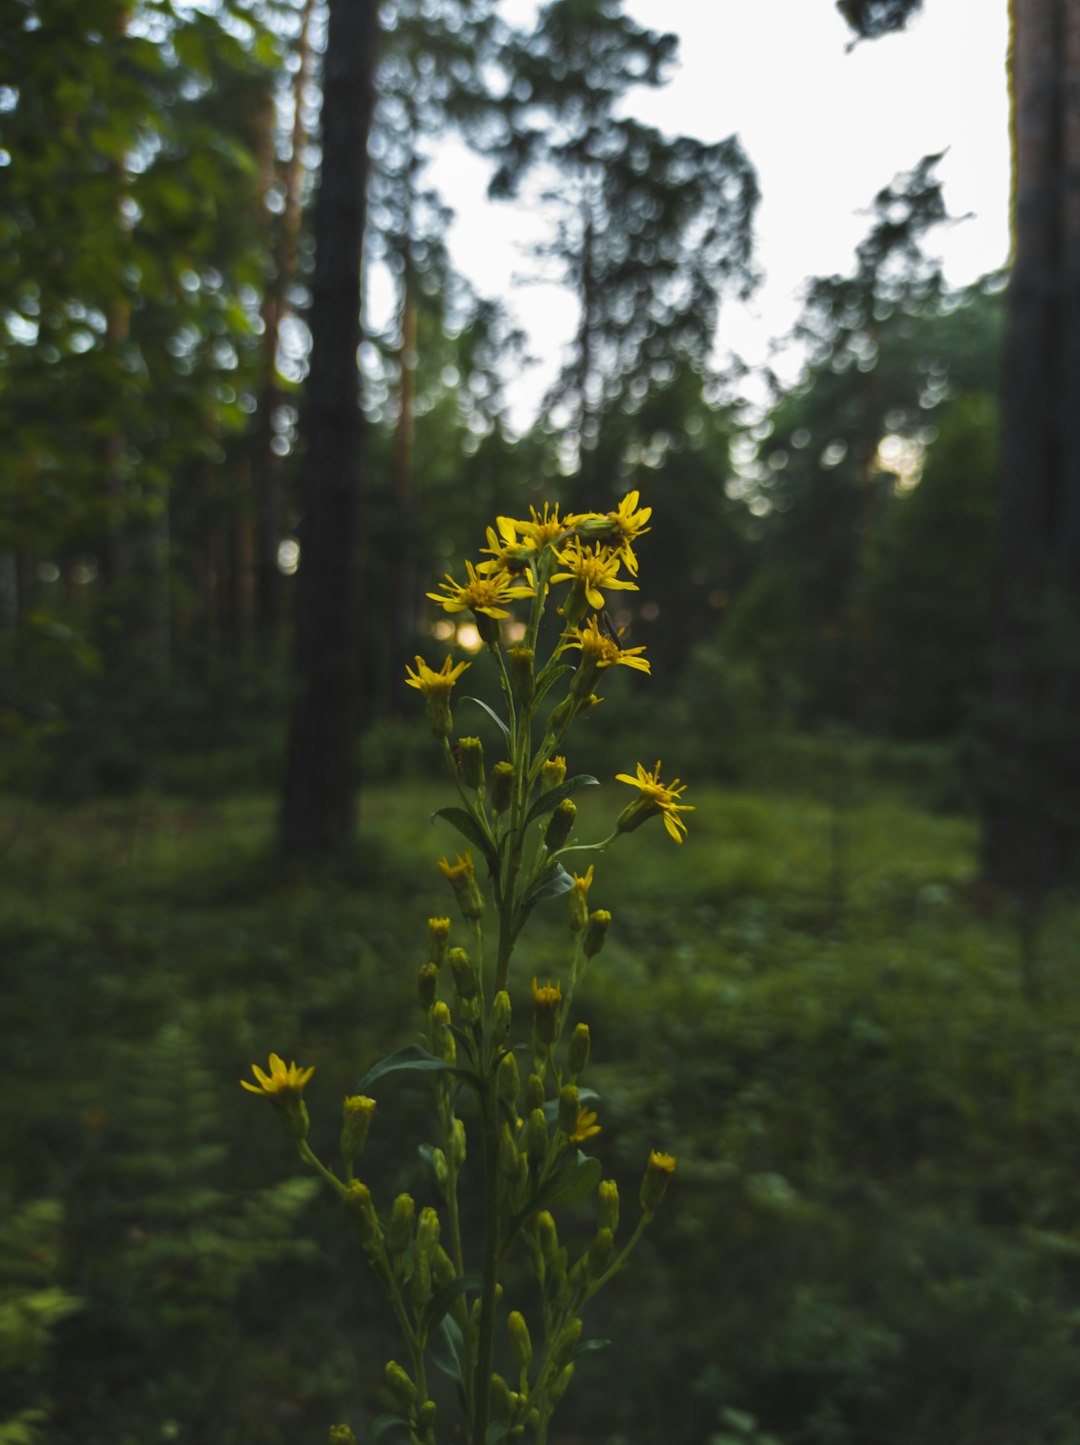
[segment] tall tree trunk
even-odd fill
[[[393,483],[394,530],[392,568],[393,616],[389,631],[391,669],[388,686],[392,709],[396,714],[404,700],[400,660],[409,654],[415,628],[416,566],[415,526],[411,523],[414,506],[413,468],[414,399],[416,356],[416,307],[411,291],[410,267],[406,264],[401,329],[399,412],[394,448]]]
[[[278,566],[278,548],[281,540],[283,500],[283,466],[273,449],[273,413],[284,399],[278,380],[277,355],[281,324],[288,311],[287,289],[295,276],[302,214],[303,152],[308,136],[304,118],[304,93],[310,78],[311,57],[310,30],[315,0],[305,0],[297,51],[299,62],[293,84],[294,108],[289,158],[280,177],[285,199],[273,256],[273,275],[265,286],[263,309],[263,375],[258,403],[255,439],[255,621],[258,640],[264,652],[273,653],[278,637],[281,618],[281,578]],[[275,175],[272,110],[265,128],[264,170],[268,187]]]
[[[323,161],[315,215],[315,267],[311,315],[312,353],[306,387],[307,449],[302,482],[301,560],[297,582],[297,669],[300,682],[292,716],[282,810],[282,842],[288,852],[314,855],[347,838],[355,820],[356,612],[356,561],[361,483],[361,415],[358,403],[362,248],[366,216],[367,148],[373,109],[378,0],[330,0],[323,84],[322,129]]]
[[[1080,679],[1080,463],[1075,440],[1075,408],[1080,395],[1080,20],[1073,0],[1014,0],[1011,66],[1014,106],[1014,261],[1009,291],[1003,386],[1003,469],[996,597],[992,788],[985,799],[982,842],[984,871],[992,881],[1029,895],[1061,883],[1067,874],[1078,840],[1077,707]]]

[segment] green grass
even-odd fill
[[[1080,1288],[1080,995],[1075,908],[1065,900],[1046,913],[1038,946],[1040,999],[1024,998],[1017,918],[974,886],[974,825],[867,792],[838,818],[819,800],[697,788],[685,847],[651,823],[599,859],[590,902],[615,918],[578,1001],[592,1028],[602,1128],[595,1150],[632,1201],[644,1153],[660,1146],[680,1155],[669,1207],[589,1331],[613,1337],[611,1351],[583,1362],[566,1410],[566,1441],[698,1443],[720,1428],[723,1409],[744,1410],[789,1444],[1065,1445],[1080,1438],[1075,1406]],[[411,999],[429,914],[453,911],[434,860],[460,840],[429,812],[449,800],[437,789],[410,785],[369,791],[357,840],[329,865],[287,863],[273,849],[274,803],[261,796],[195,802],[157,796],[59,809],[0,803],[0,942],[14,982],[3,1038],[9,1078],[21,1081],[0,1098],[0,1127],[19,1141],[1,1169],[0,1189],[13,1203],[56,1198],[65,1222],[53,1282],[84,1299],[20,1386],[55,1404],[51,1441],[143,1443],[173,1421],[181,1438],[218,1445],[320,1438],[327,1419],[378,1411],[377,1364],[352,1348],[382,1328],[375,1295],[330,1206],[298,1196],[251,1205],[294,1170],[269,1117],[237,1087],[240,1075],[272,1047],[318,1067],[309,1093],[316,1139],[332,1148],[340,1096],[380,1053],[407,1040],[419,1022]],[[381,1204],[418,1180],[414,1153],[427,1117],[423,1096],[404,1089],[383,1101],[371,1150]],[[532,975],[557,976],[568,939],[561,903],[553,902],[524,936],[511,997],[524,1009]],[[187,1287],[130,1244],[132,1230],[183,1257],[195,1237],[230,1262],[229,1291]],[[580,798],[580,837],[604,837],[625,797],[611,784]],[[256,1257],[239,1249],[236,1220],[250,1206],[277,1231]],[[241,1342],[230,1374],[200,1344],[216,1332]],[[177,1223],[175,1190],[198,1195]],[[147,1318],[135,1304],[158,1290]]]

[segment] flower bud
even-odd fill
[[[550,1264],[555,1258],[559,1249],[557,1230],[554,1218],[549,1211],[541,1211],[537,1217],[537,1223],[541,1252],[546,1264]]]
[[[552,1404],[557,1403],[565,1393],[571,1383],[574,1373],[574,1364],[571,1362],[562,1369],[552,1384],[549,1397]]]
[[[555,1368],[562,1369],[569,1364],[572,1356],[580,1340],[583,1326],[580,1318],[575,1318],[564,1326],[557,1337],[551,1352],[551,1358]]]
[[[669,1154],[652,1151],[649,1157],[641,1188],[640,1199],[641,1206],[647,1218],[651,1218],[662,1202],[676,1166],[675,1157]]]
[[[575,1077],[585,1072],[589,1061],[590,1049],[590,1033],[588,1025],[584,1023],[580,1023],[575,1026],[569,1042],[568,1057],[570,1071]]]
[[[524,1104],[526,1115],[537,1109],[542,1109],[545,1102],[545,1091],[543,1079],[538,1074],[530,1074],[526,1082]]]
[[[406,1371],[396,1361],[390,1360],[384,1368],[384,1377],[386,1384],[401,1406],[407,1410],[411,1409],[416,1397],[416,1387]]]
[[[417,1234],[417,1252],[431,1256],[439,1240],[441,1230],[439,1218],[436,1210],[431,1207],[426,1207],[420,1212]]]
[[[492,808],[497,815],[503,813],[511,806],[513,795],[514,769],[510,763],[503,761],[495,764],[492,774],[491,799]]]
[[[579,1092],[575,1085],[567,1084],[560,1089],[558,1104],[558,1123],[560,1130],[569,1137],[576,1132],[579,1107]]]
[[[508,1186],[512,1187],[517,1182],[519,1167],[519,1152],[514,1137],[508,1124],[503,1123],[499,1136],[498,1162],[500,1174]]]
[[[413,1307],[418,1315],[424,1310],[431,1299],[433,1292],[432,1263],[430,1255],[418,1249],[413,1264],[410,1284]]]
[[[534,654],[533,649],[518,645],[507,650],[508,671],[519,703],[526,708],[530,707],[535,694],[534,669]]]
[[[474,969],[466,951],[461,948],[449,949],[448,960],[453,977],[454,986],[459,998],[465,1003],[476,997],[479,991],[479,982]]]
[[[590,865],[584,875],[573,874],[573,886],[568,892],[568,911],[570,928],[575,933],[580,933],[586,928],[588,920],[588,909],[587,896],[594,877],[594,866]]]
[[[464,856],[456,854],[456,862],[451,865],[445,857],[439,860],[439,868],[453,889],[463,916],[467,921],[478,921],[484,914],[484,900],[477,883],[474,865],[470,853],[466,852]]]
[[[474,791],[482,791],[485,783],[484,754],[481,739],[474,737],[460,738],[456,746],[456,752],[458,767],[461,777],[466,786]]]
[[[567,770],[566,759],[562,756],[557,756],[542,763],[539,778],[541,791],[546,792],[561,785],[565,780]]]
[[[419,1005],[425,1011],[429,1010],[435,1003],[437,994],[438,968],[434,963],[428,962],[423,965],[419,971],[417,985],[417,997]]]
[[[511,1420],[512,1408],[511,1392],[505,1379],[497,1373],[493,1373],[491,1378],[490,1393],[490,1406],[492,1418],[497,1421],[504,1424]]]
[[[532,990],[533,1008],[533,1028],[535,1037],[541,1044],[550,1045],[554,1043],[558,1036],[562,1003],[561,982],[539,986],[534,977]]]
[[[443,1150],[439,1148],[432,1149],[431,1161],[437,1184],[444,1197],[447,1195],[449,1187],[449,1169],[446,1157]]]
[[[430,961],[434,963],[436,967],[440,969],[445,959],[450,925],[450,918],[428,918],[428,932]]]
[[[440,1001],[435,1003],[431,1011],[433,1050],[441,1059],[452,1065],[456,1062],[456,1041],[451,1029],[451,1015],[448,1007],[444,1002]]]
[[[553,811],[545,832],[544,842],[549,852],[555,852],[565,844],[574,826],[577,808],[572,799],[566,798],[561,801]]]
[[[542,1109],[535,1109],[530,1113],[526,1122],[526,1132],[525,1136],[526,1152],[530,1165],[535,1169],[539,1169],[546,1160],[549,1146],[547,1125]]]
[[[466,1135],[464,1123],[460,1118],[454,1118],[452,1125],[449,1143],[449,1161],[455,1171],[460,1171],[466,1160]]]
[[[613,1235],[617,1231],[619,1219],[619,1195],[617,1183],[612,1178],[600,1181],[597,1191],[597,1220],[599,1229],[607,1229]]]
[[[443,1246],[439,1243],[435,1248],[432,1260],[432,1268],[433,1278],[437,1286],[442,1287],[451,1282],[456,1276],[455,1266]]]
[[[609,1228],[600,1228],[590,1245],[587,1256],[587,1272],[590,1279],[597,1280],[603,1275],[610,1261],[613,1250],[613,1234]]]
[[[398,1195],[394,1202],[386,1235],[386,1242],[389,1252],[394,1255],[400,1255],[405,1253],[412,1241],[415,1225],[416,1212],[413,1198],[407,1192]]]
[[[583,941],[583,950],[586,958],[591,958],[600,952],[604,945],[611,921],[611,913],[605,910],[598,909],[593,911],[589,918]]]
[[[575,701],[572,696],[567,695],[555,708],[548,719],[546,727],[546,734],[553,739],[559,738],[569,725],[573,718],[576,708]]]
[[[437,1413],[437,1407],[435,1401],[427,1400],[419,1408],[416,1413],[416,1429],[426,1444],[434,1440],[434,1429]]]
[[[528,1327],[523,1315],[517,1311],[511,1311],[508,1317],[507,1326],[511,1349],[515,1362],[520,1370],[526,1370],[532,1358],[532,1345]]]
[[[511,1052],[506,1054],[500,1063],[498,1070],[497,1083],[499,1097],[513,1107],[516,1103],[520,1090],[520,1075],[516,1055]]]
[[[329,1445],[357,1445],[356,1435],[347,1424],[340,1424],[331,1427],[329,1433]]]
[[[345,1096],[343,1107],[343,1124],[340,1139],[340,1156],[346,1164],[351,1164],[361,1157],[365,1146],[376,1105],[375,1099],[362,1096]]]
[[[491,1016],[491,1034],[493,1043],[497,1048],[504,1043],[510,1034],[512,1016],[511,1003],[508,993],[504,990],[497,993],[492,1005]]]
[[[367,1248],[376,1246],[380,1237],[380,1227],[369,1189],[361,1181],[353,1179],[346,1187],[342,1199],[351,1224],[362,1244]]]

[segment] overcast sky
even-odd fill
[[[939,168],[950,213],[973,218],[933,234],[929,249],[943,258],[948,280],[961,285],[1005,263],[1008,247],[1009,146],[1006,78],[1007,0],[925,0],[925,11],[902,33],[846,50],[851,36],[830,0],[627,0],[626,11],[644,25],[679,35],[679,61],[666,88],[634,91],[625,110],[669,133],[683,132],[711,142],[737,132],[757,170],[763,195],[758,215],[756,258],[767,279],[748,306],[728,302],[721,315],[718,349],[760,364],[771,340],[788,330],[798,312],[798,289],[807,276],[847,271],[869,222],[864,212],[879,189],[926,154],[949,149]],[[527,333],[539,363],[513,385],[514,420],[523,427],[532,419],[540,395],[555,373],[577,317],[572,299],[553,284],[536,284],[537,264],[528,256],[528,243],[544,234],[544,216],[514,203],[489,203],[485,196],[488,168],[457,145],[447,145],[432,168],[432,178],[456,213],[449,240],[453,260],[483,294],[503,295]],[[506,19],[527,24],[538,8],[534,0],[504,0]]]

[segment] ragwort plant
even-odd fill
[[[589,775],[568,776],[563,744],[576,718],[596,704],[604,673],[618,665],[648,673],[643,647],[624,648],[603,613],[607,591],[637,588],[634,546],[651,516],[634,490],[613,511],[561,517],[546,505],[527,520],[501,518],[463,584],[449,576],[430,597],[448,613],[471,613],[501,683],[504,717],[473,698],[497,723],[506,751],[488,772],[479,738],[452,740],[452,696],[470,661],[430,666],[418,656],[406,679],[424,697],[432,730],[440,742],[461,803],[438,811],[472,848],[439,863],[463,922],[461,942],[452,937],[449,917],[428,920],[428,958],[418,973],[418,1000],[426,1022],[424,1045],[410,1044],[372,1067],[344,1103],[340,1174],[327,1167],[311,1148],[304,1089],[313,1072],[271,1054],[269,1073],[253,1065],[257,1083],[243,1086],[271,1101],[306,1163],[340,1198],[401,1328],[408,1363],[388,1362],[383,1377],[399,1408],[376,1422],[369,1439],[395,1428],[415,1445],[429,1445],[451,1434],[428,1390],[431,1365],[455,1377],[468,1440],[476,1445],[528,1438],[541,1445],[582,1350],[582,1308],[621,1268],[662,1201],[676,1162],[666,1152],[651,1152],[642,1179],[637,1222],[621,1244],[619,1189],[583,1147],[600,1131],[596,1094],[581,1084],[591,1054],[588,1024],[570,1022],[574,996],[588,965],[603,947],[612,916],[589,905],[595,865],[569,872],[563,862],[604,853],[618,838],[657,816],[677,844],[686,832],[680,782],[661,783],[660,766],[615,776],[637,791],[608,837],[594,843],[576,842],[576,794],[598,782]],[[404,1192],[381,1214],[371,1188],[356,1175],[376,1106],[367,1090],[401,1070],[428,1074],[434,1091],[435,1141],[420,1146],[435,1178],[440,1205],[421,1208]],[[532,979],[530,1037],[515,1043],[511,999],[514,947],[536,904],[562,896],[567,899],[573,948],[565,979]],[[466,1129],[457,1104],[470,1092],[478,1106],[483,1202],[483,1234],[478,1272],[463,1240],[458,1190],[466,1163]],[[493,1370],[501,1266],[511,1250],[520,1251],[537,1279],[536,1299],[509,1311],[502,1328],[517,1372],[509,1382]],[[559,1241],[555,1213],[595,1197],[597,1229],[587,1249],[574,1261]],[[520,642],[504,646],[503,625],[518,604],[529,607]],[[545,661],[537,655],[545,613],[554,600],[557,619]],[[334,1445],[355,1440],[348,1426],[331,1430]]]

